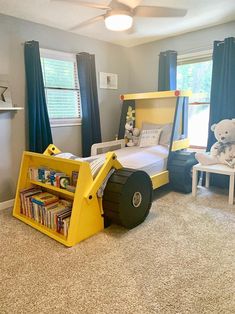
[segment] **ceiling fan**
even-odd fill
[[[78,29],[89,25],[101,20],[104,20],[106,28],[113,31],[122,31],[127,30],[131,28],[133,24],[133,19],[135,16],[140,17],[180,17],[184,16],[187,12],[187,10],[155,6],[137,6],[133,8],[117,0],[112,0],[108,5],[89,2],[78,0],[53,0],[51,1],[70,2],[82,6],[105,10],[105,13],[73,26],[70,30]]]

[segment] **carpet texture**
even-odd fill
[[[11,210],[0,211],[0,313],[87,313],[92,314],[115,313],[119,314],[132,313],[138,314],[153,313],[169,314],[176,313],[235,313],[235,206],[229,205],[227,195],[200,188],[197,199],[193,199],[191,195],[185,195],[174,192],[161,191],[156,193],[151,212],[143,224],[129,231],[114,225],[72,248],[67,248],[21,222],[11,216]]]

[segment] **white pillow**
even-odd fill
[[[142,147],[153,146],[158,145],[160,136],[162,129],[153,129],[149,130],[142,130],[141,133],[140,142],[139,146]]]
[[[153,123],[143,122],[142,124],[142,128],[143,130],[156,129],[162,129],[162,130],[159,141],[159,145],[169,145],[170,143],[171,136],[173,127],[173,125],[172,123],[164,124],[157,124]]]

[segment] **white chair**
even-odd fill
[[[234,187],[235,169],[231,168],[228,166],[222,164],[208,165],[196,164],[198,165],[193,166],[192,190],[192,194],[195,198],[196,197],[197,189],[198,175],[198,171],[201,171],[206,173],[206,178],[205,187],[209,189],[210,181],[210,173],[220,174],[224,175],[228,175],[230,177],[229,190],[229,204],[233,204],[234,200]]]

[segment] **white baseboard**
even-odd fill
[[[14,204],[14,199],[13,199],[3,202],[0,203],[0,210],[6,209],[13,206]]]

